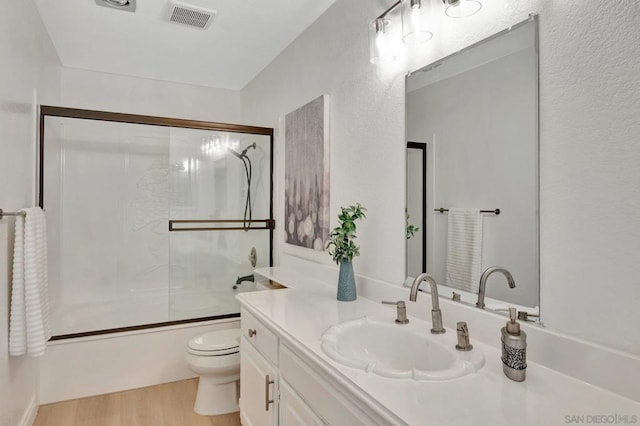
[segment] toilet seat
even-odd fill
[[[233,329],[214,331],[197,336],[189,340],[187,347],[189,353],[202,356],[222,356],[235,354],[239,352],[239,342],[241,331],[238,327],[237,329]]]

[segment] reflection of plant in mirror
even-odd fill
[[[419,228],[414,226],[414,225],[409,224],[410,215],[406,212],[406,224],[407,222],[406,231],[406,239],[408,240],[413,237],[415,233],[419,231]]]
[[[366,209],[359,204],[353,205],[346,208],[341,207],[341,213],[337,216],[341,225],[333,229],[329,236],[329,241],[327,245],[330,254],[335,262],[339,264],[344,261],[351,261],[354,257],[359,255],[359,247],[354,244],[356,227],[355,220],[365,218]]]

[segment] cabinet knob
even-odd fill
[[[248,335],[250,338],[256,335],[257,333],[258,332],[254,329],[248,329]]]

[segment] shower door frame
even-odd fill
[[[262,230],[269,229],[269,266],[273,266],[273,252],[275,223],[273,211],[274,128],[270,128],[244,125],[143,115],[102,111],[43,105],[41,104],[39,122],[38,189],[39,206],[44,210],[44,176],[45,122],[46,117],[70,118],[123,123],[206,130],[269,136],[270,157],[269,198],[269,219],[245,221],[251,223],[263,223],[262,227],[251,227],[250,229]],[[52,336],[50,341],[131,331],[201,322],[214,320],[240,317],[240,312],[237,313],[169,321],[83,332]],[[172,229],[172,223],[177,221],[169,221],[169,231],[190,230],[233,230],[236,228],[214,228]],[[216,221],[205,221],[215,223]]]

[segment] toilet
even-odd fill
[[[219,415],[239,411],[238,402],[238,387],[240,375],[240,360],[239,345],[241,330],[238,328],[208,332],[197,336],[188,341],[186,360],[191,370],[200,376],[194,410],[199,415]]]

